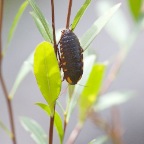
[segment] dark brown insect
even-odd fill
[[[83,72],[83,50],[80,45],[79,41],[76,35],[70,29],[66,29],[62,31],[62,33],[60,41],[60,46],[61,60],[61,64],[64,74],[64,78],[69,84],[73,85],[77,84],[77,82],[81,79]]]

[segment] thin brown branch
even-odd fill
[[[72,0],[69,0],[69,3],[67,16],[66,25],[66,29],[68,29],[70,25],[70,20],[71,12],[72,4]]]
[[[12,104],[10,98],[9,100],[9,95],[8,95],[4,80],[3,79],[1,65],[0,66],[0,79],[2,87],[6,100],[9,114],[10,126],[11,124],[12,138],[13,144],[16,144],[16,139],[15,128],[13,114]]]
[[[3,12],[4,0],[1,0],[0,3],[0,63],[2,60],[2,28],[3,16]]]
[[[120,124],[121,122],[120,121],[121,117],[120,119],[120,114],[118,109],[116,106],[111,109],[112,121],[112,130],[114,137],[114,144],[123,144],[122,136],[122,132]]]
[[[70,136],[66,144],[74,144],[74,143],[80,132],[83,126],[83,124],[79,123],[75,126],[75,127],[71,134],[70,135]]]
[[[13,144],[16,144],[16,139],[15,128],[13,115],[12,104],[10,99],[9,98],[8,92],[3,78],[2,71],[2,29],[3,15],[3,11],[4,1],[2,0],[0,2],[0,80],[2,88],[2,90],[3,90],[7,105],[8,109],[10,123],[12,134],[13,134],[12,139]]]
[[[50,117],[50,122],[49,135],[49,144],[53,144],[53,132],[54,120],[54,116],[52,117]]]
[[[54,125],[55,111],[55,105],[54,108],[54,113],[52,117],[50,117],[50,121],[49,134],[49,140],[48,138],[49,143],[47,144],[53,144],[53,129]]]
[[[52,17],[51,15],[52,19],[52,24],[53,34],[54,48],[56,56],[57,58],[57,50],[58,50],[56,42],[55,26],[55,19],[54,4],[54,0],[51,0],[51,9]],[[51,118],[50,116],[50,121],[49,136],[49,141],[48,139],[49,143],[49,144],[53,144],[53,134],[54,120],[55,113],[54,114]],[[55,111],[55,107],[54,110]]]
[[[119,129],[117,125],[121,126],[120,125],[119,121],[119,117],[116,117],[118,116],[114,114],[113,116],[114,120],[112,122],[113,124],[112,125],[110,124],[98,115],[94,113],[96,112],[92,111],[89,113],[89,116],[95,125],[102,129],[109,137],[111,140],[113,144],[123,144],[121,137],[121,131],[119,126]]]
[[[99,116],[100,115],[95,114],[94,110],[93,112],[92,110],[89,114],[90,119],[92,120],[95,125],[99,127],[106,132],[109,137],[112,137],[111,129],[111,125]]]
[[[54,0],[51,0],[51,5],[52,19],[52,23],[53,35],[54,47],[56,56],[57,56],[57,52],[58,48],[57,47],[56,40],[55,27],[55,18],[54,5]]]

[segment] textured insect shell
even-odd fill
[[[76,35],[70,30],[68,29],[66,29],[62,31],[62,35],[60,41],[60,47],[61,59],[61,63],[64,74],[64,78],[69,84],[73,85],[77,84],[77,82],[81,79],[83,72],[83,53],[82,55],[83,50],[80,45],[79,41]]]

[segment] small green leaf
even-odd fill
[[[80,121],[82,121],[82,123],[85,119],[88,111],[93,105],[97,99],[98,94],[101,87],[102,82],[105,70],[105,65],[103,64],[95,64],[93,67],[93,68],[89,76],[88,80],[86,84],[86,88],[85,86],[84,88],[81,95],[79,99],[79,112],[80,114],[79,113]]]
[[[109,139],[105,136],[103,136],[98,138],[97,138],[88,143],[89,144],[103,144]]]
[[[96,112],[99,111],[101,111],[111,107],[115,105],[118,105],[123,103],[126,102],[133,97],[133,93],[131,92],[110,92],[112,93],[108,93],[100,97],[96,104],[95,103],[94,109]]]
[[[33,61],[33,57],[34,53],[33,51],[31,55],[30,53],[30,56],[25,60],[20,69],[18,73],[12,88],[10,92],[9,97],[11,100],[13,98],[17,90],[20,85],[20,84],[28,74],[31,70],[32,72]]]
[[[91,2],[91,0],[85,0],[85,2],[79,10],[76,15],[74,19],[72,24],[71,29],[74,30],[80,20],[87,8]]]
[[[120,45],[122,45],[126,42],[129,36],[130,31],[130,27],[127,20],[126,16],[123,10],[121,9],[119,9],[116,13],[111,19],[108,23],[105,28],[109,35],[122,47],[124,47]],[[96,14],[102,15],[105,11],[111,8],[113,4],[111,4],[113,3],[107,0],[102,0],[104,1],[99,1],[96,5]]]
[[[14,137],[13,136],[13,135],[10,131],[1,120],[0,123],[0,128],[1,128],[7,133],[10,138]]]
[[[38,29],[45,41],[50,41],[49,37],[46,32],[44,27],[43,26],[43,25],[40,20],[38,16],[37,16],[35,12],[30,12],[30,13],[32,16]]]
[[[88,79],[88,78],[93,66],[96,59],[96,56],[94,55],[91,55],[87,56],[84,60],[84,68],[82,77],[78,84],[76,85],[72,96],[70,101],[67,106],[68,108],[66,121],[68,122],[72,113],[74,109],[76,104],[77,104],[78,99],[82,91],[86,85],[86,83]],[[78,85],[80,84],[84,85],[82,86]]]
[[[28,4],[27,0],[26,2],[25,0],[20,7],[17,13],[16,12],[16,16],[15,16],[12,24],[9,31],[7,41],[6,46],[3,51],[3,55],[5,55],[7,49],[11,41],[14,34],[16,28],[20,19],[26,8]]]
[[[26,117],[22,117],[20,120],[20,121],[22,125],[25,130],[31,133],[31,135],[30,135],[35,142],[37,143],[35,144],[47,144],[48,143],[47,140],[47,136],[43,129],[42,128],[37,122],[30,118]]]
[[[80,40],[81,45],[84,50],[86,50],[90,44],[91,44],[94,39],[99,33],[102,29],[107,23],[115,13],[117,11],[121,4],[119,4],[121,3],[117,4],[114,6],[103,15],[97,20],[94,22],[94,23],[83,36]]]
[[[36,78],[37,82],[37,83],[42,94],[45,99],[49,105],[51,110],[51,117],[54,113],[54,106],[57,99],[59,95],[61,88],[61,76],[59,68],[58,61],[57,61],[53,46],[50,43],[46,42],[41,42],[36,48],[34,56],[34,74]]]
[[[141,9],[143,0],[128,0],[129,6],[133,17],[135,21],[138,21],[140,17],[141,13]]]
[[[61,118],[59,114],[57,114],[59,113],[55,111],[54,121],[54,125],[56,129],[60,139],[61,144],[62,144],[64,135],[63,126]],[[50,109],[48,105],[41,103],[37,103],[38,106],[42,108],[42,110],[44,110],[48,115],[49,117],[50,115]]]
[[[36,16],[35,20],[36,18],[38,22],[37,25],[39,22],[40,21],[43,26],[43,29],[44,28],[47,35],[49,39],[48,42],[49,42],[53,43],[52,30],[51,26],[48,24],[45,18],[39,8],[36,4],[34,0],[28,0],[29,2],[29,3],[33,9],[35,14],[34,16]],[[41,28],[42,28],[42,27],[38,27]],[[43,31],[42,29],[41,31]]]

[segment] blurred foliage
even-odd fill
[[[103,137],[99,137],[95,139],[88,143],[89,144],[105,144],[107,140],[107,137],[105,136],[101,136]]]
[[[87,114],[89,110],[93,105],[97,99],[101,86],[105,71],[105,65],[103,64],[95,64],[92,69],[88,79],[86,85],[83,90],[80,96],[79,101],[79,118],[81,122],[84,122],[87,116]]]
[[[34,120],[30,118],[26,117],[21,117],[20,121],[22,125],[26,131],[30,132],[30,135],[32,139],[37,143],[35,144],[47,144],[47,136],[45,132],[41,126]]]
[[[25,10],[28,5],[28,2],[26,1],[24,1],[21,5],[17,13],[16,12],[16,16],[15,16],[11,26],[8,34],[7,41],[6,45],[3,51],[3,56],[4,56],[7,50],[7,48],[8,48],[10,43],[12,39],[17,26],[19,22],[21,17]]]
[[[0,120],[0,128],[4,130],[9,136],[11,139],[12,137],[13,136],[11,132],[4,123]]]
[[[71,26],[71,29],[74,30],[80,20],[84,13],[87,8],[91,2],[91,0],[86,0],[85,2],[79,10],[76,15]]]
[[[38,27],[38,29],[44,38],[46,41],[47,39],[47,41],[52,43],[53,42],[52,33],[52,29],[48,22],[46,20],[44,16],[37,5],[36,6],[35,0],[28,0],[28,1],[31,6],[33,10],[33,12],[31,14],[33,17],[37,27]]]
[[[128,0],[129,7],[131,11],[133,17],[135,21],[139,21],[141,14],[142,8],[143,0]]]

